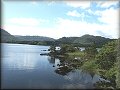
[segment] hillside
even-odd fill
[[[18,36],[14,35],[18,40],[19,41],[54,41],[55,39],[47,37],[39,36]]]
[[[0,29],[1,31],[1,42],[5,42],[3,43],[8,42],[13,42],[17,40],[15,37],[6,31],[2,29]]]
[[[1,42],[5,43],[10,42],[11,43],[12,42],[16,43],[17,41],[18,43],[22,41],[54,41],[55,39],[47,37],[39,36],[24,36],[16,35],[12,35],[6,31],[2,29],[1,30]]]
[[[88,46],[93,44],[94,43],[99,47],[100,45],[100,47],[106,43],[113,40],[114,39],[111,39],[99,36],[95,36],[87,34],[85,35],[84,35],[80,37],[63,37],[56,40],[56,42],[62,43],[66,44],[64,43],[68,44],[72,43],[70,44],[75,44],[81,46]]]
[[[80,37],[61,37],[63,38],[58,38],[60,39],[56,40],[62,43],[73,43],[75,39],[76,41],[76,39]]]
[[[97,45],[101,46],[102,45],[112,40],[112,39],[107,38],[99,36],[95,36],[87,34],[85,35],[84,35],[80,37],[73,41],[75,42],[72,43],[78,43],[84,45],[90,45],[94,43]]]
[[[88,46],[94,43],[98,46],[100,46],[100,47],[106,43],[113,40],[114,39],[111,39],[99,36],[95,36],[87,34],[80,37],[63,37],[56,40],[52,38],[40,36],[26,36],[14,35],[14,36],[9,33],[6,31],[2,29],[1,30],[1,39],[2,37],[1,41],[3,42],[7,42],[10,43],[8,42],[12,43],[10,42],[15,43],[27,43],[31,44],[34,43],[34,44],[39,42],[40,45],[40,42],[45,43],[47,43],[47,45],[52,44],[60,45],[61,44],[73,44],[81,46]]]

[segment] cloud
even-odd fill
[[[48,6],[55,4],[55,1],[46,1],[48,2]]]
[[[57,18],[56,21],[56,25],[55,23],[54,27],[49,27],[51,28],[46,27],[34,26],[21,26],[14,24],[4,25],[3,28],[9,32],[14,35],[35,35],[44,36],[51,37],[56,39],[66,36],[64,37],[77,36],[81,36],[87,34],[99,36],[105,36],[108,38],[111,36],[111,38],[118,38],[118,30],[120,30],[116,27],[120,24],[116,25],[115,24],[111,25],[107,25],[109,24],[105,25],[107,24],[102,25],[94,23],[92,24],[93,23],[88,23],[84,21],[73,20],[72,18],[72,20],[63,18]],[[98,33],[98,30],[102,32],[103,33]],[[103,34],[104,32],[104,35]]]
[[[111,9],[107,9],[98,13],[102,14],[101,15],[101,17],[97,19],[100,21],[110,25],[118,25],[119,23],[119,9],[109,8]]]
[[[37,6],[38,4],[38,2],[36,1],[31,1],[30,3]]]
[[[76,8],[80,7],[84,9],[87,8],[89,8],[91,3],[90,1],[64,1],[68,6]]]
[[[105,34],[105,33],[100,30],[95,31],[100,35],[104,37],[112,38],[112,36],[110,35]]]
[[[60,18],[58,19],[58,23],[59,27],[58,25],[57,30],[62,31],[59,33],[64,33],[60,36],[81,36],[85,34],[98,35],[100,36],[101,34],[97,32],[98,30],[98,29],[105,34],[107,35],[105,36],[112,36],[112,38],[118,38],[118,30],[120,29],[116,28],[118,25],[114,26],[116,25],[103,25],[97,24],[93,23],[95,24],[88,23],[84,21],[80,21],[65,19]]]
[[[84,17],[84,14],[83,13],[81,14],[75,10],[67,12],[68,17],[69,16],[78,17]]]
[[[96,1],[98,7],[105,8],[109,8],[111,6],[116,5],[120,2],[118,1]]]
[[[38,25],[41,23],[50,22],[47,20],[34,18],[12,18],[7,21],[10,23],[21,25],[33,26],[37,26]]]
[[[31,18],[11,18],[13,19],[9,19],[9,23],[17,24],[22,25],[29,25],[34,26],[39,25],[39,21],[37,19]]]
[[[39,25],[43,24],[46,25],[46,23],[49,24],[50,22],[49,20],[34,18],[12,18],[7,21],[9,23],[4,24],[3,28],[12,34],[19,35],[33,35],[46,36],[54,38],[60,38],[64,36],[68,37],[73,36],[81,36],[85,34],[89,34],[99,36],[103,36],[113,38],[118,38],[119,22],[119,9],[115,9],[112,7],[101,11],[99,10],[93,12],[91,9],[88,9],[88,12],[91,13],[96,14],[94,15],[99,15],[98,19],[101,23],[102,22],[107,24],[90,23],[86,22],[87,21],[82,21],[66,18],[61,17],[56,19],[56,21],[52,20],[51,22],[55,22],[53,26],[48,28],[49,27],[42,27]],[[78,12],[75,10],[67,12],[67,15],[75,17],[79,17],[82,16],[82,14]],[[84,19],[85,17],[85,15],[83,14]]]

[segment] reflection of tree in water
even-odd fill
[[[55,64],[55,57],[53,56],[49,57],[48,58],[49,63],[54,64]]]
[[[56,73],[64,76],[65,75],[67,75],[67,73],[71,72],[72,68],[71,70],[70,68],[66,66],[64,66],[57,68],[55,71]]]
[[[59,58],[60,62],[60,64],[57,64],[58,68],[54,71],[58,74],[63,75],[68,75],[66,74],[72,71],[77,68],[77,66],[81,64],[79,61],[79,64],[77,60],[76,62],[74,59],[74,57],[66,57],[62,58]]]
[[[94,72],[90,72],[82,70],[81,71],[81,67],[83,63],[82,64],[79,60],[75,60],[75,58],[73,57],[57,57],[51,56],[53,57],[49,57],[48,59],[51,64],[53,64],[53,65],[55,69],[55,70],[54,72],[65,77],[65,79],[67,79],[73,83],[74,84],[79,84],[88,85],[88,87],[91,86],[97,86],[96,83],[97,82],[101,81],[100,76],[95,74]],[[59,63],[56,63],[56,60],[59,60]],[[77,70],[79,71],[76,71]]]

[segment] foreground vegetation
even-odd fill
[[[120,60],[119,62],[120,58],[120,53],[118,52],[120,48],[119,46],[118,48],[118,40],[113,40],[115,41],[112,41],[104,45],[103,46],[99,52],[98,52],[94,43],[90,47],[86,47],[84,51],[80,51],[79,48],[80,47],[75,47],[71,45],[65,44],[61,45],[60,48],[62,49],[58,50],[55,50],[55,46],[51,46],[50,50],[52,55],[54,54],[61,55],[68,55],[68,57],[72,57],[71,56],[75,58],[76,57],[80,57],[76,59],[78,59],[82,60],[82,65],[81,63],[81,62],[76,62],[81,64],[78,64],[82,66],[79,66],[80,70],[82,68],[84,70],[91,72],[96,73],[100,75],[107,80],[111,81],[109,82],[98,82],[96,85],[96,87],[101,88],[109,88],[113,89],[120,88],[120,69],[119,64],[120,66]]]

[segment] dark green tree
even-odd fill
[[[85,51],[85,56],[88,60],[89,59],[95,58],[95,57],[98,52],[96,48],[96,46],[94,42],[90,47],[86,47],[84,53]]]
[[[111,41],[113,42],[109,42],[109,43],[104,45],[99,52],[96,57],[96,62],[99,66],[100,69],[109,70],[112,66],[113,68],[115,61],[116,63],[117,51],[117,42],[115,41]]]
[[[118,39],[118,43],[117,56],[117,69],[116,82],[117,86],[116,87],[120,89],[120,38]]]
[[[51,54],[56,54],[56,46],[50,46],[50,50],[49,48]]]
[[[60,48],[61,48],[60,51],[61,54],[64,54],[70,52],[75,52],[77,50],[73,45],[63,44],[62,44]]]

